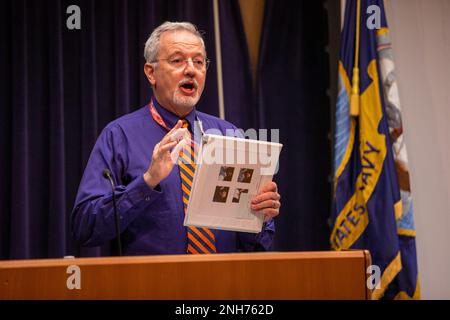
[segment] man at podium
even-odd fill
[[[219,129],[224,136],[227,129],[237,129],[231,123],[198,111],[195,107],[203,91],[208,63],[204,42],[195,26],[186,22],[165,22],[153,31],[145,45],[144,55],[146,60],[144,72],[153,90],[153,96],[149,104],[108,124],[97,139],[82,177],[71,218],[71,231],[75,239],[83,246],[98,246],[116,238],[119,232],[122,244],[121,248],[126,255],[223,253],[245,251],[264,251],[270,248],[275,230],[273,218],[278,215],[281,204],[276,184],[272,182],[265,185],[260,193],[252,199],[252,210],[264,212],[265,221],[262,231],[257,234],[215,230],[197,227],[183,227],[185,212],[189,198],[191,184],[195,170],[195,146],[190,139],[195,120],[201,121],[205,130],[212,128]],[[114,199],[110,182],[115,184]],[[110,180],[103,178],[102,174]]]

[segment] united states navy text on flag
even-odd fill
[[[412,206],[407,157],[403,139],[403,129],[392,55],[383,2],[378,0],[347,0],[341,46],[339,68],[339,92],[336,110],[334,202],[333,200],[331,245],[334,250],[351,249],[369,249],[373,263],[381,269],[381,280],[378,287],[373,292],[373,298],[377,299],[382,297],[390,299],[419,298],[420,292],[418,279]],[[368,19],[379,19],[380,24],[374,29],[374,23],[367,23]]]

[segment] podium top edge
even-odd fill
[[[291,252],[272,252],[216,254],[204,255],[162,255],[140,256],[106,257],[46,259],[10,260],[6,260],[0,261],[0,269],[19,268],[29,268],[46,266],[49,267],[53,266],[56,267],[74,265],[82,266],[97,265],[141,264],[152,263],[179,263],[202,262],[245,261],[278,260],[303,259],[321,260],[326,259],[352,258],[367,259],[368,252],[364,250],[353,250],[349,251],[313,251]]]

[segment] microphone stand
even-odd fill
[[[117,243],[118,255],[122,257],[122,250],[120,232],[120,224],[119,217],[116,204],[115,185],[111,175],[111,172],[107,169],[106,168],[103,172],[103,177],[107,179],[110,183],[112,188],[112,194],[113,206],[115,218],[115,223],[116,233]]]

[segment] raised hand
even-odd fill
[[[175,126],[167,133],[159,143],[155,145],[152,156],[152,159],[148,169],[144,174],[144,179],[148,185],[152,188],[156,187],[159,183],[169,175],[178,158],[179,153],[187,142],[188,144],[189,142],[186,128],[181,128],[183,123],[179,120]]]

